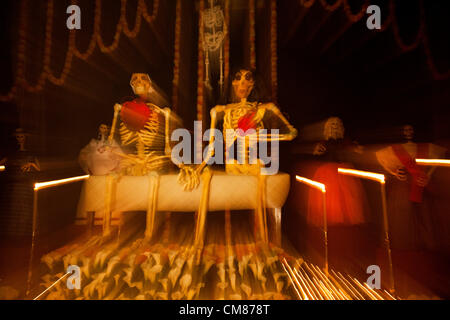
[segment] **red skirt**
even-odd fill
[[[326,197],[327,225],[331,226],[336,225],[355,225],[365,223],[364,212],[367,202],[366,196],[361,183],[358,178],[338,174],[338,168],[353,168],[350,164],[328,162],[320,166],[316,171],[314,175],[313,180],[323,183],[326,187]],[[308,223],[317,226],[323,226],[323,196],[321,191],[311,188],[309,192],[308,208],[307,219]]]

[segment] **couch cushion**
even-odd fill
[[[256,205],[257,187],[258,180],[256,176],[244,175],[233,175],[215,170],[211,182],[209,206],[208,211],[237,210],[255,209]],[[185,212],[196,211],[199,205],[203,182],[194,191],[184,191],[182,187],[177,181],[178,174],[160,175],[157,211]],[[111,209],[113,213],[113,217],[117,217],[119,212],[132,211],[146,211],[148,206],[148,196],[149,176],[122,176],[117,182],[116,191],[113,197]],[[96,218],[102,217],[105,205],[106,176],[92,176],[84,183],[78,208],[77,220],[84,220],[87,212],[96,211]],[[266,187],[267,208],[281,208],[286,200],[289,191],[290,183],[289,175],[285,173],[280,173],[276,175],[267,176]]]

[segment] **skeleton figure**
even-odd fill
[[[132,75],[130,83],[134,92],[139,97],[131,101],[126,102],[122,105],[116,103],[112,130],[109,140],[112,141],[119,114],[121,119],[120,127],[119,131],[121,139],[122,145],[127,146],[132,145],[136,145],[136,151],[132,154],[123,155],[121,166],[123,173],[129,175],[145,175],[153,171],[161,170],[169,165],[170,160],[169,130],[171,118],[171,111],[168,107],[163,109],[156,105],[155,102],[164,103],[163,97],[157,93],[154,85],[147,74],[136,73]]]
[[[203,36],[202,39],[205,56],[205,85],[207,89],[212,90],[211,82],[211,77],[218,66],[220,75],[219,82],[220,90],[222,94],[224,80],[224,68],[223,45],[225,36],[227,32],[227,28],[223,12],[220,6],[214,6],[214,0],[209,0],[210,8],[205,9],[201,17],[201,24],[203,28],[202,32]]]
[[[392,246],[397,249],[424,249],[433,250],[437,247],[436,230],[439,226],[433,221],[431,211],[433,200],[432,193],[428,187],[436,167],[422,167],[416,163],[416,159],[423,159],[444,158],[446,149],[432,143],[416,143],[414,139],[414,128],[408,124],[401,127],[402,143],[395,144],[382,148],[376,152],[376,157],[379,163],[389,175],[387,182],[387,207],[389,214],[389,224]]]
[[[135,152],[127,154],[119,154],[122,158],[120,169],[121,174],[126,175],[138,176],[149,175],[149,205],[147,213],[147,220],[146,237],[150,238],[152,234],[156,207],[156,199],[159,182],[158,174],[167,170],[171,164],[171,147],[169,142],[171,130],[180,123],[179,119],[173,114],[169,108],[161,108],[157,105],[167,105],[166,100],[147,74],[135,73],[131,79],[130,84],[134,92],[138,97],[134,100],[114,105],[114,118],[109,139],[112,143],[119,115],[121,120],[119,130],[122,146],[135,146]],[[108,176],[107,185],[106,216],[104,228],[105,232],[109,234],[111,199],[113,176]]]
[[[238,138],[244,139],[243,147],[237,151],[238,159],[244,159],[243,163],[232,159],[226,163],[226,172],[232,174],[249,174],[258,176],[258,195],[256,213],[256,223],[260,240],[267,242],[268,238],[264,204],[265,188],[265,175],[260,174],[264,164],[259,159],[254,163],[249,162],[251,145],[256,141],[291,140],[296,137],[297,131],[286,119],[276,106],[272,103],[261,103],[257,101],[251,102],[247,100],[254,91],[255,82],[254,73],[246,69],[240,69],[232,79],[232,103],[225,105],[218,105],[211,110],[211,128],[216,129],[218,122],[222,121],[225,144],[225,152],[227,156]],[[207,207],[207,200],[209,196],[209,185],[212,173],[207,169],[203,175],[203,192],[196,224],[195,243],[202,246]],[[194,169],[182,168],[178,180],[185,185],[185,189],[191,189],[197,186],[192,181],[199,181],[195,177],[200,174],[207,164],[209,159],[214,155],[214,148],[210,148],[210,152],[202,164]],[[270,127],[278,129],[284,127],[285,131],[277,135],[261,134],[260,130],[267,128],[268,123],[275,124]],[[214,130],[211,130],[210,142],[210,146],[214,145]],[[253,134],[248,134],[243,137],[239,135],[253,128]],[[227,130],[237,132],[233,136],[227,135]],[[235,131],[239,128],[243,131]]]
[[[204,38],[206,49],[210,51],[215,51],[221,47],[226,31],[226,27],[224,23],[224,17],[223,12],[219,6],[213,6],[210,8],[205,10],[203,17],[204,26],[209,31],[205,31]]]

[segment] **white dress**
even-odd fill
[[[117,154],[122,152],[120,146],[114,141],[112,142],[111,147],[108,147],[108,140],[102,140],[92,139],[89,144],[84,147],[80,152],[79,158],[79,162],[84,171],[89,174],[94,175],[106,175],[116,171],[119,167],[121,157]]]

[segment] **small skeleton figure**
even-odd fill
[[[413,126],[407,124],[401,127],[402,143],[390,145],[381,149],[376,152],[376,157],[380,165],[390,174],[387,183],[387,204],[389,215],[389,226],[391,230],[391,239],[392,247],[398,249],[426,249],[433,250],[437,246],[435,229],[439,227],[433,220],[430,209],[432,208],[433,194],[430,190],[429,185],[436,167],[429,168],[420,166],[416,162],[416,158],[441,158],[445,155],[446,149],[432,143],[415,143]]]
[[[253,71],[242,68],[235,73],[232,79],[231,103],[214,107],[211,111],[211,129],[217,129],[218,122],[222,121],[226,160],[226,172],[230,174],[249,174],[258,176],[259,186],[256,213],[257,219],[256,223],[260,240],[267,242],[268,238],[264,203],[263,199],[265,195],[265,175],[261,174],[261,170],[265,166],[259,158],[255,163],[249,162],[251,149],[256,141],[291,140],[297,136],[297,131],[286,119],[276,106],[272,103],[262,103],[257,100],[255,86],[255,76]],[[207,207],[207,200],[209,196],[209,185],[212,173],[207,169],[203,176],[203,188],[202,199],[196,223],[196,229],[195,240],[197,245],[201,245],[203,241],[203,236]],[[186,189],[196,188],[196,183],[192,184],[192,180],[199,181],[196,176],[200,174],[207,164],[209,159],[214,155],[214,148],[210,148],[210,153],[203,163],[193,170],[189,167],[182,168],[179,177],[179,182],[184,183]],[[238,138],[244,139],[243,147],[237,150],[237,159],[244,159],[243,163],[228,156]],[[278,136],[259,132],[264,128],[284,129]],[[211,130],[210,146],[214,145],[214,130]],[[236,132],[230,136],[227,132]],[[250,128],[253,132],[248,134]],[[240,136],[244,131],[244,137]]]
[[[146,238],[150,238],[153,231],[156,207],[156,198],[159,181],[158,174],[168,170],[171,165],[171,147],[169,142],[171,130],[182,122],[167,108],[162,108],[157,105],[167,105],[166,99],[147,74],[135,73],[131,79],[130,84],[134,92],[138,97],[134,100],[114,105],[114,118],[109,138],[109,142],[113,141],[119,115],[121,120],[119,131],[123,147],[136,145],[135,153],[119,153],[123,158],[120,165],[121,174],[136,176],[149,175],[149,207],[147,213],[147,219]],[[109,175],[107,186],[107,216],[105,220],[105,229],[109,229],[111,193],[113,177]]]
[[[408,124],[401,127],[401,132],[405,143],[393,145],[383,149],[379,150],[376,154],[378,160],[385,170],[401,181],[409,181],[411,185],[410,201],[417,203],[421,202],[423,190],[427,185],[436,167],[433,167],[429,170],[419,167],[415,162],[415,158],[437,158],[442,157],[445,153],[445,149],[431,143],[419,143],[414,142],[414,128]]]
[[[313,155],[318,156],[322,156],[322,159],[326,159],[332,161],[345,161],[344,158],[352,158],[356,154],[363,154],[363,147],[355,141],[348,140],[345,136],[345,129],[342,120],[337,117],[329,117],[324,124],[323,136],[324,140],[316,144],[313,151]]]
[[[32,185],[35,183],[38,173],[41,169],[37,156],[27,148],[27,139],[30,135],[19,127],[14,133],[17,144],[17,149],[13,152],[9,153],[6,157],[0,160],[0,165],[5,166],[5,171],[1,173],[0,194],[0,212],[2,216],[0,220],[0,236],[8,235],[13,236],[30,236],[32,231],[33,191]]]
[[[31,172],[40,171],[40,165],[38,160],[34,155],[33,157],[25,147],[27,136],[28,134],[21,128],[17,128],[14,134],[19,148],[15,154],[11,155],[0,160],[0,165],[7,165],[8,172],[14,171],[24,173]]]
[[[115,140],[111,142],[108,140],[109,128],[106,124],[101,124],[98,129],[98,134],[97,138],[93,139],[80,151],[79,160],[80,165],[87,174],[94,175],[106,175],[115,172],[118,168],[121,158],[119,154],[123,153]]]
[[[334,117],[330,117],[326,122],[324,128],[324,135],[325,141],[331,140],[335,140],[344,139],[344,135],[345,129],[342,122],[340,118]],[[313,153],[315,155],[323,155],[327,150],[326,145],[322,142],[316,144]]]
[[[324,122],[323,136],[322,141],[316,144],[313,153],[320,161],[320,163],[311,175],[313,180],[318,181],[325,184],[327,189],[326,207],[327,211],[327,222],[328,226],[343,225],[350,226],[363,224],[365,221],[364,214],[366,206],[366,197],[362,186],[359,180],[338,174],[338,167],[349,168],[354,168],[353,163],[357,155],[362,153],[363,147],[356,142],[351,140],[345,136],[345,128],[341,119],[337,117],[330,117]],[[308,224],[323,227],[323,200],[322,196],[314,191],[310,189],[307,214],[307,220]]]

